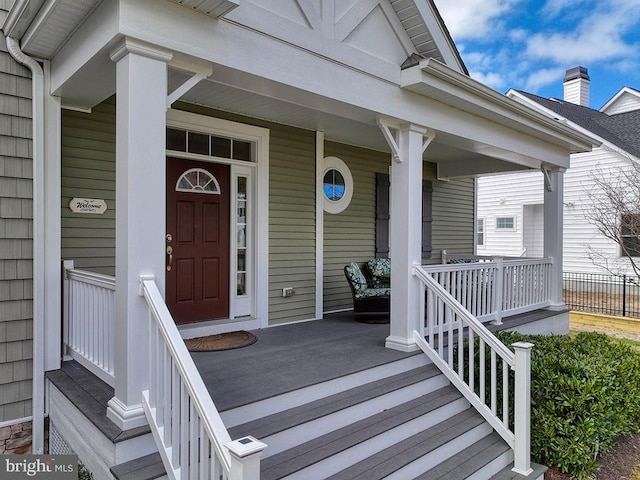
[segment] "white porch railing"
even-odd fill
[[[143,392],[143,406],[169,477],[173,479],[203,479],[258,480],[260,476],[260,456],[266,445],[251,436],[232,441],[192,359],[183,341],[152,277],[141,277],[141,295],[146,299],[149,310],[148,318],[150,357],[150,389]]]
[[[115,277],[74,269],[73,261],[64,261],[63,308],[63,340],[66,347],[66,353],[110,386],[114,386],[114,331],[115,309]]]
[[[416,266],[413,271],[423,285],[420,301],[422,317],[426,319],[422,331],[414,331],[415,341],[421,349],[504,439],[514,451],[514,471],[527,476],[532,471],[530,467],[530,359],[532,343],[514,343],[515,354],[503,344],[448,291],[424,267]],[[492,270],[477,274],[475,279],[484,282],[493,281],[493,277],[487,277]],[[468,277],[464,285],[468,285],[474,280]]]
[[[453,263],[424,267],[429,274],[470,313],[482,322],[494,320],[498,324],[505,317],[531,311],[551,305],[551,274],[552,260],[548,258],[513,258],[474,256],[463,256],[465,260],[474,260],[469,263]]]

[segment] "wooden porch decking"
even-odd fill
[[[258,338],[257,342],[249,346],[233,350],[210,352],[192,352],[193,359],[219,410],[223,411],[285,393],[398,360],[418,353],[407,354],[385,348],[385,340],[389,333],[389,324],[366,324],[354,320],[351,312],[326,315],[322,320],[290,324],[252,331]]]
[[[414,355],[424,355],[420,352],[404,353],[385,348],[384,344],[389,331],[389,324],[366,324],[354,320],[351,312],[326,314],[322,320],[283,325],[254,331],[258,338],[257,342],[247,347],[231,350],[212,352],[193,352],[192,357],[219,411],[227,410],[353,373],[362,371]],[[114,389],[73,361],[64,363],[60,370],[47,372],[47,377],[107,437],[116,440],[148,432],[148,426],[122,433],[106,416],[107,403],[114,395]],[[508,318],[501,326],[487,325],[493,331],[513,328],[559,313],[539,310]]]
[[[259,340],[252,345],[240,349],[212,352],[193,352],[192,357],[218,409],[223,411],[316,384],[414,355],[423,355],[423,352],[405,353],[385,348],[385,340],[389,333],[389,324],[367,324],[354,320],[351,311],[326,315],[320,320],[290,324],[253,331]],[[507,318],[502,325],[485,324],[492,331],[511,329],[559,313],[541,310]]]

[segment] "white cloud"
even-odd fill
[[[481,38],[495,31],[500,23],[500,17],[509,11],[510,7],[519,0],[435,0],[438,9],[445,22],[453,38],[457,40],[462,39]]]
[[[634,55],[634,47],[626,43],[622,36],[624,30],[622,25],[627,20],[613,15],[605,17],[594,18],[584,22],[573,32],[547,34],[539,33],[531,36],[527,42],[526,54],[536,58],[548,59],[560,64],[585,63],[593,63],[614,58],[622,58]]]
[[[541,13],[546,16],[554,17],[558,16],[562,13],[566,13],[571,14],[577,11],[583,11],[588,10],[584,4],[589,2],[585,2],[585,0],[547,0],[546,4],[541,8]]]
[[[490,72],[470,71],[470,76],[474,79],[482,83],[487,86],[499,91],[504,90],[508,85],[507,81],[501,73],[495,72]]]
[[[634,74],[640,70],[640,14],[640,0],[435,0],[446,24],[472,77],[501,92],[510,87],[537,93],[552,85],[561,86],[565,70],[576,65],[583,65],[591,69],[597,66],[610,72]]]
[[[532,72],[528,75],[524,81],[524,90],[527,91],[533,92],[537,91],[543,87],[553,84],[559,84],[563,80],[566,69],[562,68],[548,68],[546,69],[539,69]]]

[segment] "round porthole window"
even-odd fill
[[[345,210],[350,203],[353,191],[353,180],[350,171],[344,162],[336,157],[326,157],[324,160],[324,169],[322,186],[324,209],[327,213],[337,214]]]

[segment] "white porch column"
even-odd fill
[[[115,359],[114,365],[115,381],[115,396],[110,400],[107,415],[117,425],[124,430],[147,424],[141,404],[142,391],[148,387],[148,351],[145,301],[139,294],[139,275],[154,275],[160,292],[164,293],[165,245],[165,214],[166,164],[165,155],[167,84],[167,62],[172,58],[169,53],[126,38],[111,54],[111,58],[116,64],[116,210],[116,280]]]
[[[564,308],[562,292],[563,252],[563,183],[564,173],[561,171],[547,171],[543,172],[545,176],[544,207],[544,256],[553,258],[551,286],[551,309],[560,309]]]
[[[423,138],[427,132],[425,128],[414,125],[402,125],[397,140],[398,153],[392,164],[391,178],[390,240],[392,273],[390,317],[390,334],[386,341],[386,347],[403,351],[413,351],[418,349],[413,339],[413,331],[418,330],[421,322],[419,304],[420,282],[412,273],[412,265],[421,263],[422,217],[422,179],[423,163],[422,156],[425,146]]]

